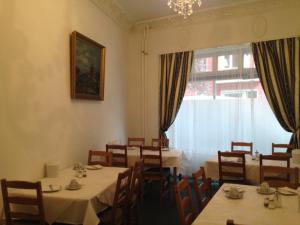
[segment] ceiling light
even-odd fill
[[[169,7],[179,14],[184,16],[185,19],[193,13],[193,7],[194,3],[197,3],[200,8],[202,1],[200,0],[168,0],[167,4],[168,4]]]

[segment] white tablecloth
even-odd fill
[[[55,178],[45,178],[41,179],[42,184],[42,188],[48,187],[50,184],[62,186],[62,190],[58,192],[48,193],[43,193],[43,197],[46,220],[47,223],[51,224],[55,222],[61,222],[71,224],[98,225],[99,221],[97,214],[106,207],[112,205],[115,191],[118,174],[126,170],[125,168],[108,167],[104,167],[99,170],[87,170],[87,177],[83,178],[75,178],[75,171],[70,168],[64,170],[59,173],[59,177]],[[76,179],[82,186],[82,188],[78,190],[65,190],[65,186],[69,183],[71,179]],[[35,209],[26,208],[25,211],[30,211]],[[32,194],[27,191],[21,193],[24,194]]]
[[[238,185],[245,190],[244,197],[241,199],[227,199],[222,189],[225,186],[222,186],[209,203],[195,220],[193,225],[225,225],[227,219],[233,219],[235,223],[239,224],[248,225],[299,225],[300,217],[300,212],[298,212],[298,196],[281,196],[282,200],[282,208],[271,209],[265,208],[263,204],[265,195],[261,195],[256,192],[256,187],[247,185]],[[230,184],[224,184],[226,186],[231,186]]]
[[[260,179],[259,174],[259,161],[257,160],[252,160],[251,156],[246,154],[246,175],[247,181],[251,183],[256,185],[259,184]],[[218,157],[219,156],[214,156],[206,161],[205,164],[205,169],[206,175],[207,177],[211,177],[213,179],[219,179]],[[276,161],[264,160],[264,165],[282,166],[286,166],[286,163],[281,161]],[[296,167],[300,168],[300,164],[296,164],[292,162],[292,159],[291,162],[290,167]],[[300,180],[300,173],[299,175],[299,182]]]
[[[183,169],[183,152],[175,149],[170,149],[168,150],[162,150],[162,163],[163,167],[170,168],[177,168],[177,169],[180,173]],[[130,147],[132,148],[128,148],[127,155],[128,161],[128,165],[129,167],[134,166],[135,162],[140,158],[140,152],[139,148],[138,148]],[[115,153],[119,152],[118,150],[114,150]]]

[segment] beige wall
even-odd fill
[[[87,0],[0,0],[0,142],[0,178],[5,177],[11,179],[34,179],[43,175],[45,162],[56,160],[60,162],[62,168],[79,161],[86,162],[88,149],[93,148],[103,149],[107,141],[118,139],[125,141],[127,134],[126,111],[126,64],[125,60],[127,52],[128,32],[124,31],[98,9],[94,4]],[[106,56],[105,101],[70,100],[70,77],[69,36],[74,29],[80,32],[107,47]]]
[[[159,125],[159,69],[159,54],[187,50],[206,48],[264,40],[281,38],[294,36],[300,34],[300,1],[288,1],[280,2],[276,0],[267,2],[259,5],[250,5],[215,11],[208,11],[203,15],[197,16],[193,18],[189,22],[172,18],[150,22],[138,25],[132,32],[130,43],[130,70],[128,82],[131,84],[128,93],[128,113],[129,135],[134,136],[141,135],[145,135],[148,140],[158,135]],[[144,35],[143,26],[150,26],[148,35]],[[149,55],[144,56],[141,52],[144,45]],[[145,45],[142,41],[146,38]]]

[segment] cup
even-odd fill
[[[230,197],[236,198],[240,197],[240,193],[241,194],[237,188],[235,187],[230,187],[229,194]]]
[[[268,193],[270,191],[270,187],[268,183],[266,182],[262,182],[260,186],[260,191],[266,193]]]
[[[79,185],[78,181],[76,179],[72,179],[69,184],[69,187],[72,188],[77,188]]]

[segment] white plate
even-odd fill
[[[97,170],[102,169],[102,166],[100,165],[88,165],[87,164],[86,169],[91,170]]]
[[[82,185],[80,184],[77,186],[72,187],[68,185],[67,184],[65,188],[67,189],[65,190],[77,190],[81,189]]]
[[[222,190],[225,192],[229,192],[231,187],[232,186],[225,186]],[[234,186],[238,191],[242,193],[243,191],[244,193],[244,189],[238,186]]]
[[[45,193],[51,193],[60,191],[62,189],[61,185],[50,185],[43,187],[42,192]]]
[[[291,191],[287,189],[283,188],[278,188],[278,191],[280,194],[290,196],[297,195],[296,191],[292,190]]]
[[[274,188],[270,188],[268,192],[262,192],[260,188],[261,187],[257,187],[256,191],[257,189],[257,193],[264,195],[270,195],[275,193],[276,189]]]

